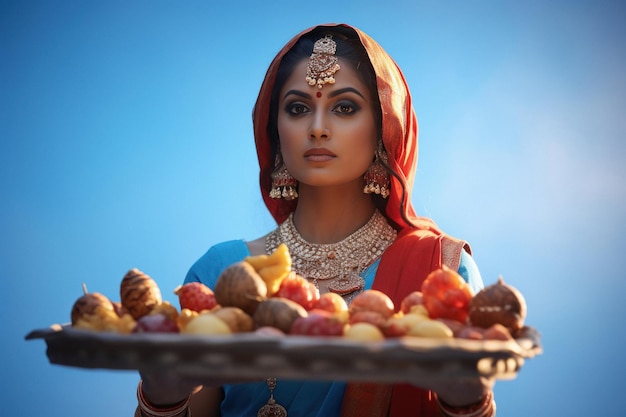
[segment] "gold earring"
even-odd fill
[[[279,153],[275,160],[275,167],[271,175],[272,183],[272,187],[269,195],[271,198],[278,199],[282,198],[286,200],[292,200],[298,198],[298,194],[296,189],[297,181],[288,171]]]
[[[385,166],[388,160],[388,157],[382,145],[382,141],[381,140],[375,153],[375,158],[374,160],[364,175],[364,178],[366,183],[363,192],[367,194],[373,193],[381,195],[383,198],[387,198],[390,193],[390,181],[389,174]]]

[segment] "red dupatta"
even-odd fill
[[[382,257],[373,287],[388,294],[397,306],[408,292],[421,289],[421,284],[430,271],[442,265],[442,242],[447,238],[432,220],[416,215],[411,202],[411,193],[418,155],[418,125],[407,83],[401,71],[395,62],[378,43],[362,31],[345,24],[329,24],[322,27],[337,27],[351,36],[360,40],[368,55],[376,74],[377,86],[382,112],[382,139],[389,158],[390,167],[397,174],[391,177],[391,190],[383,213],[399,230],[398,238]],[[431,392],[406,384],[363,384],[349,383],[344,398],[342,417],[390,416],[395,417],[417,416],[421,417],[440,416]],[[301,37],[317,28],[313,27],[303,31],[287,42],[270,64],[261,88],[253,111],[254,133],[260,169],[260,186],[265,205],[279,225],[296,209],[297,200],[270,199],[271,180],[270,175],[274,166],[268,128],[271,97],[278,69],[283,57]],[[449,239],[458,249],[463,243]],[[415,258],[419,262],[405,262]]]
[[[299,38],[319,27],[337,27],[359,39],[367,52],[376,74],[378,92],[382,111],[382,139],[389,158],[389,164],[397,176],[392,176],[391,191],[383,214],[401,229],[412,229],[429,230],[437,234],[441,233],[432,220],[416,215],[411,202],[411,193],[418,155],[418,125],[407,83],[401,71],[395,62],[382,48],[379,44],[366,34],[357,29],[344,24],[329,24],[310,28],[301,32],[289,41],[278,53],[269,66],[253,110],[254,133],[257,153],[260,169],[260,187],[264,202],[277,223],[281,224],[295,208],[297,200],[270,199],[269,194],[271,187],[271,175],[274,165],[268,127],[271,97],[280,63],[285,54],[292,48]]]

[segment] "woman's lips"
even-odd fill
[[[308,150],[304,154],[304,158],[310,161],[319,162],[327,161],[336,157],[334,153],[329,150],[325,148],[316,148]]]

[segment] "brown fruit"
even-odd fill
[[[229,326],[233,333],[246,332],[252,331],[254,328],[254,322],[251,316],[238,307],[218,307],[217,309],[211,310],[214,314],[225,322]]]
[[[230,265],[219,276],[214,289],[215,296],[217,303],[223,307],[238,307],[248,314],[253,315],[258,305],[267,295],[267,286],[265,282],[250,264],[244,261]]]
[[[156,306],[162,302],[161,292],[156,282],[150,277],[136,268],[129,271],[122,280],[120,289],[121,301],[122,306],[127,310],[135,320],[149,313]]]
[[[289,332],[294,321],[300,317],[306,317],[308,314],[304,307],[294,301],[285,298],[277,297],[272,297],[261,302],[258,306],[254,314],[253,318],[257,328],[264,327],[273,327],[278,329],[285,333]]]
[[[77,321],[81,318],[90,315],[94,315],[96,312],[96,308],[99,306],[105,310],[109,310],[113,312],[117,315],[115,307],[109,298],[100,293],[95,292],[93,293],[88,293],[84,289],[84,294],[77,299],[73,305],[71,312],[71,321],[72,325],[76,325]]]
[[[127,310],[123,307],[121,303],[117,301],[112,301],[113,306],[116,313],[119,317],[123,317],[124,315],[129,314]]]
[[[484,328],[488,328],[495,324],[500,324],[504,326],[513,334],[518,330],[523,327],[527,311],[527,305],[525,299],[519,290],[505,283],[500,276],[497,283],[484,288],[470,300],[469,309],[469,319],[472,325]]]

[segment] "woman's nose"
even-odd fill
[[[326,139],[330,138],[330,130],[327,124],[327,120],[322,112],[317,112],[312,119],[309,133],[309,137],[311,140]]]

